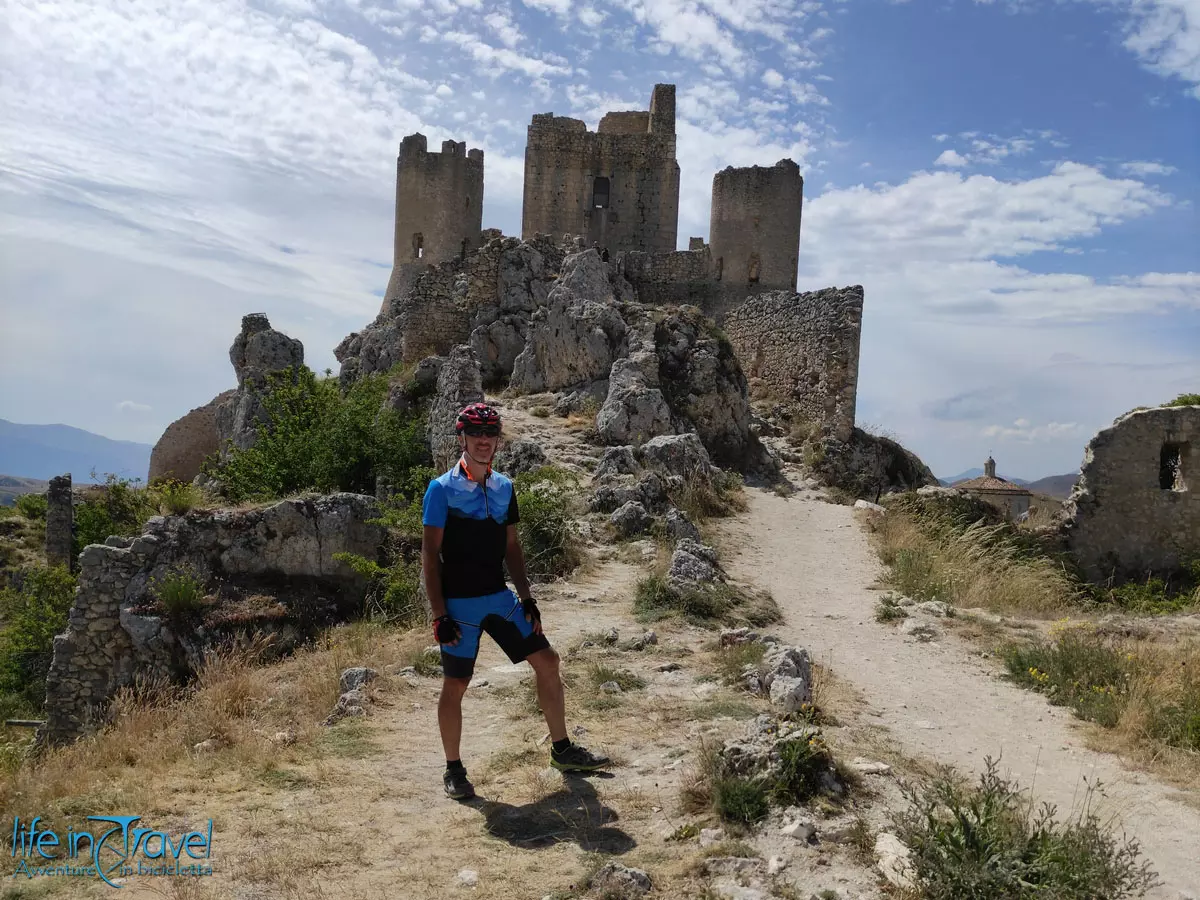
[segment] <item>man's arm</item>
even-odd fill
[[[532,594],[525,567],[525,562],[517,526],[510,523],[507,527],[507,540],[505,560],[509,573],[515,586],[518,597],[523,601],[532,599]],[[535,631],[541,632],[541,623],[534,618]]]
[[[435,620],[447,612],[443,594],[440,573],[440,551],[443,538],[444,528],[426,525],[423,529],[422,554],[422,572],[427,596],[429,600],[432,616]]]

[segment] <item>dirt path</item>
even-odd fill
[[[1200,813],[1180,802],[1181,793],[1145,775],[1124,769],[1116,757],[1087,750],[1069,712],[1049,706],[1041,697],[1001,681],[986,660],[970,658],[964,646],[950,638],[922,644],[873,619],[878,592],[869,590],[882,568],[849,507],[822,502],[803,493],[787,498],[749,488],[750,512],[725,526],[727,566],[734,577],[769,588],[785,612],[786,622],[773,631],[807,649],[862,692],[877,723],[908,755],[930,757],[973,773],[982,769],[985,756],[1002,756],[1001,770],[1065,812],[1077,808],[1088,783],[1099,780],[1104,786],[1098,812],[1112,815],[1137,839],[1165,885],[1149,896],[1174,900],[1200,892]]]

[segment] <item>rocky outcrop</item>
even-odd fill
[[[449,356],[440,368],[435,395],[430,410],[428,420],[428,437],[435,468],[440,472],[449,469],[460,454],[455,429],[458,413],[468,404],[482,401],[484,397],[479,363],[472,349],[466,345],[459,345],[451,350]]]
[[[538,469],[549,464],[549,460],[541,445],[529,440],[518,440],[503,445],[496,454],[493,463],[494,469],[507,475],[512,478]]]
[[[363,376],[390,370],[398,364],[408,364],[429,355],[446,356],[458,344],[468,344],[475,350],[486,384],[507,380],[517,354],[525,347],[528,321],[534,310],[546,305],[549,287],[562,266],[563,250],[545,235],[526,242],[514,237],[495,237],[464,259],[454,259],[412,274],[409,282],[390,290],[377,318],[364,329],[349,335],[333,350],[341,366],[340,381],[346,386]]]
[[[614,362],[626,352],[626,323],[614,305],[615,299],[607,268],[593,249],[566,257],[561,276],[549,293],[546,305],[533,313],[525,346],[514,362],[511,384],[516,389],[531,392],[560,390],[608,377]]]
[[[110,538],[105,545],[90,545],[81,553],[79,581],[66,632],[55,638],[46,696],[47,722],[38,735],[39,744],[66,742],[103,723],[106,704],[117,690],[140,679],[181,679],[194,674],[211,648],[231,642],[243,643],[264,632],[272,638],[274,653],[287,651],[326,626],[349,616],[360,605],[363,579],[334,556],[345,551],[378,561],[385,538],[384,528],[370,522],[380,514],[373,498],[348,493],[286,500],[265,508],[152,518],[139,538]],[[168,606],[164,585],[182,579],[193,586],[202,603]]]
[[[267,420],[262,400],[271,375],[291,368],[298,369],[304,365],[303,343],[272,328],[264,314],[251,314],[243,317],[241,331],[234,341],[229,354],[237,377],[238,389],[215,409],[216,426],[222,454],[227,455],[227,441],[239,449],[247,449],[256,441],[258,424]]]
[[[830,486],[838,487],[855,495],[875,500],[883,494],[908,491],[940,484],[932,472],[918,457],[891,439],[870,434],[856,427],[852,432],[850,441],[845,443],[829,436],[815,444],[816,452],[813,467],[821,480]]]
[[[639,444],[655,436],[672,433],[674,429],[670,407],[658,385],[657,357],[651,352],[641,351],[628,358],[619,359],[613,364],[609,378],[607,396],[597,416],[596,426],[602,441],[609,444]]]
[[[189,483],[200,474],[201,465],[205,459],[219,453],[221,442],[217,421],[218,408],[230,401],[238,391],[231,389],[220,394],[207,404],[194,409],[168,426],[153,448],[151,453],[148,479],[151,483],[165,478]]]
[[[696,431],[713,459],[720,465],[742,471],[772,471],[776,468],[773,459],[750,429],[751,414],[747,382],[731,344],[697,309],[685,308],[670,313],[658,323],[655,333],[661,388],[676,419],[676,431]]]

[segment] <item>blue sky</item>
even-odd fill
[[[943,475],[976,466],[991,452],[1003,473],[1029,478],[1076,469],[1090,436],[1132,406],[1163,401],[1200,384],[1200,0],[909,0],[620,0],[607,4],[569,0],[200,0],[98,4],[81,0],[9,0],[0,28],[0,379],[0,417],[27,423],[65,422],[116,438],[153,442],[169,422],[235,383],[227,351],[244,312],[266,311],[275,326],[302,340],[313,368],[336,367],[331,348],[375,316],[390,266],[394,158],[401,137],[420,129],[435,147],[449,137],[486,150],[485,226],[518,234],[525,130],[532,113],[552,111],[596,123],[606,110],[645,108],[654,82],[677,83],[682,180],[679,242],[707,234],[712,173],[722,167],[796,159],[806,179],[799,289],[862,283],[866,296],[859,393],[859,422],[897,437]]]

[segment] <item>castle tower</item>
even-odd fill
[[[527,241],[539,232],[558,237],[566,234],[583,236],[588,247],[595,243],[613,253],[623,250],[674,251],[677,237],[680,171],[676,156],[675,113],[675,85],[659,84],[654,89],[649,110],[608,112],[601,120],[596,132],[589,132],[584,121],[550,114],[535,114],[529,127],[525,157],[522,236]]]
[[[803,180],[797,164],[789,159],[783,159],[771,167],[754,166],[742,168],[728,167],[714,175],[710,225],[710,248],[721,290],[730,303],[738,303],[747,296],[773,290],[796,291],[803,192]]]
[[[443,141],[441,152],[428,153],[426,136],[418,133],[404,138],[400,147],[397,164],[393,271],[384,301],[384,308],[404,294],[415,275],[425,267],[463,256],[480,246],[484,184],[484,152],[478,148],[467,151],[465,142]]]

